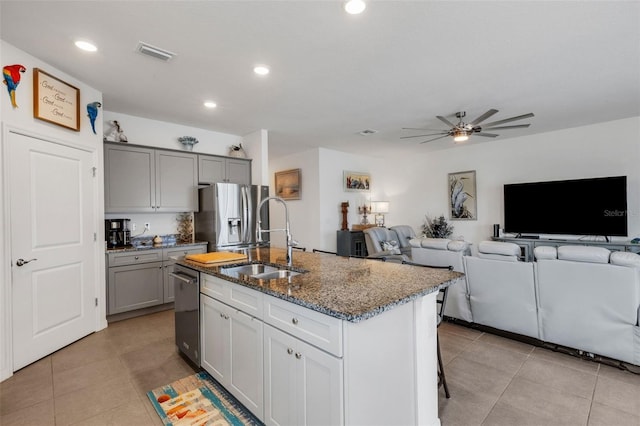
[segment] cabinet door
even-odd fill
[[[198,207],[197,196],[198,175],[197,174],[197,156],[193,154],[169,151],[158,150],[155,152],[156,158],[156,211],[161,212],[174,212],[197,211]]]
[[[226,159],[226,182],[242,184],[251,184],[251,163],[249,160],[231,159]]]
[[[229,322],[230,330],[230,362],[228,383],[224,383],[225,387],[244,405],[259,418],[263,419],[263,323],[259,320],[238,310],[234,310],[230,316]]]
[[[221,157],[198,155],[198,183],[208,183],[210,184],[220,182],[225,182],[226,176],[226,164],[225,159]]]
[[[223,384],[228,380],[228,366],[230,365],[229,328],[230,309],[229,307],[201,293],[200,302],[201,328],[201,346],[200,350],[202,367],[217,380]]]
[[[269,425],[293,425],[297,424],[296,381],[296,364],[293,360],[296,346],[296,339],[264,323],[264,394],[265,398],[264,415],[264,424]]]
[[[105,175],[105,213],[120,213],[151,212],[156,205],[155,192],[155,155],[153,149],[105,144],[104,149]]]
[[[306,343],[299,341],[294,355],[297,371],[297,396],[298,418],[296,424],[301,425],[344,425],[343,406],[343,359],[337,358]]]
[[[114,314],[158,305],[163,303],[162,262],[153,262],[144,264],[113,267],[108,268],[108,314]]]

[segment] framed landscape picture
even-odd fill
[[[449,209],[450,213],[449,215],[451,220],[477,220],[476,171],[463,171],[465,172],[448,173],[448,179]]]
[[[297,200],[301,199],[301,169],[292,169],[275,173],[275,187],[277,196],[285,200]]]
[[[371,183],[371,176],[369,173],[361,172],[344,171],[343,175],[343,179],[344,191],[369,191]]]

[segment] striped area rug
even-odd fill
[[[155,410],[166,426],[189,426],[194,425],[227,426],[262,425],[259,421],[212,378],[203,371],[150,391],[146,393]]]

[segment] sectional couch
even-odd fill
[[[466,274],[466,286],[450,290],[445,315],[469,322],[533,338],[542,342],[572,348],[591,356],[599,355],[640,366],[640,255],[627,252],[612,252],[600,247],[579,246],[535,247],[535,262],[523,262],[519,260],[520,250],[516,244],[483,240],[478,246],[477,256],[470,256],[468,248],[456,251],[460,242],[416,238],[410,241],[412,248],[412,260],[417,263],[433,265],[449,264]]]

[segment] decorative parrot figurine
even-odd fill
[[[92,102],[88,104],[87,105],[87,110],[88,116],[90,120],[91,126],[94,134],[97,134],[95,128],[95,121],[98,115],[98,108],[102,107],[101,103],[96,101],[97,102]]]
[[[20,73],[26,72],[26,68],[22,65],[18,64],[5,66],[3,68],[4,83],[7,87],[10,97],[13,108],[18,108],[15,97],[15,92],[17,87],[20,82],[21,77]]]

